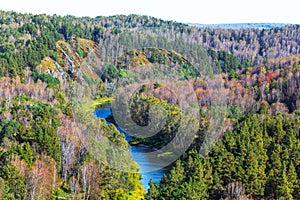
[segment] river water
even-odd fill
[[[139,166],[139,172],[142,176],[142,180],[141,181],[146,191],[150,188],[148,184],[151,178],[152,178],[155,183],[159,182],[164,174],[165,173],[167,172],[167,169],[162,169],[154,171],[150,170],[156,166],[156,163],[152,163],[154,159],[151,159],[151,157],[145,157],[145,153],[152,151],[152,149],[148,147],[142,146],[131,146],[131,151],[133,158],[137,163]],[[109,106],[101,108],[100,108],[94,111],[96,112],[94,113],[97,118],[102,118],[104,119],[111,114],[111,110]],[[124,133],[127,141],[130,141],[131,138],[119,127],[117,127],[120,132]]]

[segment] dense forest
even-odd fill
[[[35,15],[0,11],[0,199],[277,199],[300,199],[300,135],[300,25],[285,25],[269,28],[239,28],[199,27],[138,15],[122,15],[92,18],[86,17]],[[138,126],[146,126],[150,123],[149,114],[153,105],[160,105],[166,112],[166,123],[156,135],[146,138],[133,137],[131,145],[146,145],[158,150],[176,137],[181,119],[198,116],[199,126],[187,151],[169,166],[169,173],[165,174],[160,183],[150,182],[150,189],[145,191],[140,181],[139,168],[128,151],[129,145],[124,135],[116,129],[115,113],[107,119],[113,123],[108,125],[104,120],[95,119],[93,112],[98,104],[113,98],[118,88],[138,88],[130,103],[131,118]],[[210,134],[218,135],[219,140],[211,147],[211,151],[203,154],[202,148]],[[182,109],[181,100],[193,106],[191,110]],[[221,122],[220,127],[214,127],[214,112]],[[170,80],[176,82],[175,86],[169,86]],[[190,86],[191,90],[187,90],[182,85]],[[190,97],[192,90],[195,99]]]

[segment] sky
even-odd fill
[[[209,0],[134,0],[49,0],[0,0],[0,10],[11,11],[11,10],[23,13],[42,14],[72,15],[80,17],[85,16],[93,17],[100,16],[108,16],[120,14],[135,14],[152,16],[166,20],[171,20],[179,22],[190,23],[215,24],[226,23],[287,23],[300,24],[300,11],[296,0]]]

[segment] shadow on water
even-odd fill
[[[140,168],[139,172],[142,176],[142,180],[141,181],[146,191],[150,188],[148,184],[151,178],[152,178],[155,183],[159,182],[164,174],[168,171],[166,168],[154,171],[150,170],[159,164],[158,163],[154,163],[152,158],[148,156],[149,157],[144,157],[145,153],[153,151],[153,149],[146,146],[131,146],[131,151],[133,158],[138,164]],[[94,113],[97,118],[101,118],[106,119],[107,116],[111,115],[111,110],[109,105],[105,105],[107,106],[103,106],[100,108],[96,109]],[[130,136],[123,131],[121,127],[117,127],[117,129],[121,132],[125,134],[126,140],[129,142],[131,140],[131,136]],[[107,124],[110,124],[110,122],[106,121]]]

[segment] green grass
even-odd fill
[[[98,106],[107,104],[111,102],[112,101],[112,97],[102,97],[102,98],[94,100],[92,100],[82,105],[85,110],[91,110],[89,111],[95,110]]]

